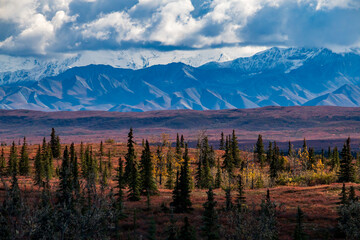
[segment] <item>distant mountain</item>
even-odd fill
[[[90,65],[82,67],[73,67],[53,77],[45,77],[38,81],[20,82],[0,86],[0,109],[30,109],[50,111],[59,110],[89,110],[126,111],[141,111],[175,109],[192,109],[196,110],[242,108],[253,108],[267,106],[324,105],[347,106],[360,106],[360,55],[354,52],[338,54],[326,49],[289,48],[289,49],[272,48],[249,57],[225,62],[211,62],[198,67],[194,67],[181,63],[172,63],[165,65],[157,65],[137,70],[117,68],[105,65]]]

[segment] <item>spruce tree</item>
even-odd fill
[[[228,172],[229,176],[229,178],[231,178],[233,174],[234,168],[233,160],[231,150],[230,143],[228,137],[226,138],[225,151],[225,152],[223,156],[222,156],[224,160],[223,161],[223,165],[222,167]]]
[[[240,212],[246,204],[246,200],[244,190],[244,185],[243,180],[241,175],[239,175],[238,178],[238,183],[237,188],[238,192],[237,201],[237,207]]]
[[[131,201],[139,201],[140,199],[140,193],[141,193],[140,189],[141,185],[140,184],[140,180],[138,170],[137,162],[133,158],[133,162],[130,164],[128,184],[129,188],[128,193],[128,199]],[[129,159],[129,157],[127,154],[126,158]]]
[[[24,137],[23,144],[21,149],[19,165],[19,173],[21,176],[25,176],[29,175],[30,171],[29,161],[29,157],[27,147],[26,137]]]
[[[157,194],[158,190],[157,189],[156,182],[154,176],[154,168],[152,160],[152,157],[150,149],[148,140],[146,140],[144,149],[142,152],[139,168],[140,170],[141,192],[144,195],[149,195],[147,194],[153,195]]]
[[[16,145],[14,141],[13,141],[12,145],[10,149],[9,161],[8,162],[8,175],[10,176],[17,175],[18,173],[18,158]]]
[[[316,164],[315,153],[314,148],[310,147],[312,148],[309,148],[309,157],[307,165],[307,169],[310,170],[314,169],[314,167]]]
[[[234,165],[234,166],[243,168],[238,145],[238,141],[235,132],[235,130],[233,130],[230,144],[231,146],[231,150],[232,158]]]
[[[217,213],[215,208],[217,203],[214,199],[214,194],[212,188],[210,187],[207,193],[207,202],[204,203],[203,206],[205,210],[203,216],[203,221],[202,232],[205,239],[212,240],[220,239],[219,228],[218,218]]]
[[[196,182],[197,180],[196,186],[200,188],[208,188],[213,185],[213,179],[211,173],[211,163],[214,162],[214,155],[210,147],[209,148],[208,140],[207,136],[204,136],[201,141],[200,148],[200,152],[199,156],[197,172],[196,177]]]
[[[6,162],[4,154],[4,150],[2,147],[0,158],[0,175],[1,177],[4,173],[5,175],[6,166]]]
[[[179,135],[177,134],[176,144],[175,153],[175,160],[177,164],[177,165],[181,165],[182,161],[182,155],[181,144],[179,139]]]
[[[290,140],[288,143],[288,155],[289,157],[293,157],[294,152],[293,151],[293,146]]]
[[[180,143],[181,148],[184,148],[185,147],[184,136],[182,135],[181,134]]]
[[[230,186],[226,188],[225,191],[225,200],[226,198],[225,205],[225,210],[228,211],[232,210],[233,206],[231,192],[231,188]]]
[[[306,234],[304,233],[303,226],[303,222],[304,216],[303,212],[300,208],[299,205],[297,209],[296,220],[296,227],[294,233],[294,240],[306,240],[307,238]]]
[[[348,201],[351,203],[356,202],[358,201],[358,197],[356,195],[354,186],[350,186],[348,198]]]
[[[168,189],[173,189],[175,184],[175,177],[174,166],[173,155],[171,150],[171,146],[169,146],[169,148],[167,152],[166,159],[166,180],[165,187]]]
[[[340,198],[340,202],[336,203],[339,205],[343,205],[342,206],[347,204],[348,202],[348,197],[346,191],[345,183],[343,183],[342,189],[340,195],[339,193]]]
[[[259,163],[261,168],[263,168],[265,161],[265,154],[263,142],[262,136],[263,135],[259,134],[254,153],[256,154],[256,158],[258,162]]]
[[[216,188],[216,189],[221,187],[222,180],[221,173],[220,159],[218,157],[217,162],[217,170],[215,178],[215,181],[214,188]]]
[[[73,188],[71,176],[70,162],[69,155],[68,147],[66,146],[64,151],[63,156],[60,172],[59,181],[58,198],[59,204],[65,208],[71,208],[72,204],[72,199],[73,201],[72,194]]]
[[[39,145],[34,161],[35,174],[34,179],[36,185],[41,186],[43,185],[43,179],[45,175],[44,167],[43,164],[42,160],[41,149],[40,145]]]
[[[355,172],[354,167],[352,162],[353,158],[351,152],[350,141],[350,137],[349,137],[343,147],[341,154],[340,166],[339,173],[339,182],[354,182],[355,180]]]
[[[273,150],[272,143],[270,140],[269,142],[266,158],[266,162],[270,164],[272,160],[273,156],[272,157],[273,153]]]
[[[184,240],[196,240],[196,236],[195,232],[193,228],[190,224],[187,216],[186,218],[185,216],[184,220],[184,224],[181,228],[179,235],[179,239]]]
[[[303,142],[303,146],[302,149],[303,147],[303,152],[308,151],[307,147],[307,143],[305,138],[304,138]]]
[[[130,130],[128,134],[127,150],[127,154],[125,156],[125,161],[126,159],[125,166],[125,171],[124,176],[128,184],[130,181],[131,173],[133,169],[133,165],[135,164],[136,158],[134,146],[133,134],[133,130],[131,127]]]
[[[123,168],[123,162],[120,156],[118,162],[119,166],[117,169],[116,181],[116,185],[117,193],[115,194],[116,198],[116,202],[115,203],[117,211],[120,213],[123,211],[123,204],[124,196],[125,182]]]
[[[108,155],[108,160],[107,164],[108,176],[111,177],[112,166],[111,155],[111,151],[109,148]]]
[[[74,143],[72,143],[70,147],[70,163],[72,182],[73,188],[77,194],[80,192],[79,172],[78,167],[78,162],[76,154],[75,149]]]
[[[61,154],[61,149],[60,140],[59,136],[57,136],[54,128],[52,128],[50,143],[52,153],[54,158],[59,158]]]
[[[221,132],[220,144],[219,145],[219,150],[225,150],[225,145],[224,134],[225,133]]]
[[[339,152],[338,151],[337,147],[334,147],[333,151],[330,157],[331,157],[329,165],[330,165],[330,170],[333,170],[338,168],[340,164]]]

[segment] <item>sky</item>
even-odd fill
[[[360,0],[0,0],[0,54],[10,56],[53,57],[85,51],[100,52],[107,51],[120,51],[129,49],[133,51],[150,50],[162,52],[194,52],[203,50],[210,51],[214,49],[237,49],[237,54],[252,54],[260,50],[275,46],[286,47],[324,47],[340,51],[360,47]]]

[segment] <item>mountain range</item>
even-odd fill
[[[297,48],[272,48],[249,57],[222,62],[212,62],[196,67],[181,63],[172,63],[164,65],[155,65],[139,69],[116,68],[108,65],[89,65],[81,67],[56,67],[56,62],[47,69],[47,75],[54,75],[44,77],[31,71],[24,75],[13,73],[11,80],[3,78],[0,88],[0,109],[28,109],[48,111],[69,110],[99,110],[124,112],[175,109],[192,109],[197,110],[243,108],[254,108],[268,106],[296,106],[300,105],[309,106],[327,105],[336,106],[360,106],[360,55],[356,52],[336,53],[324,48],[319,49]]]

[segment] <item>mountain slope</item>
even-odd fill
[[[336,54],[327,49],[313,49],[295,48],[285,49],[273,48],[248,58],[242,58],[222,63],[212,62],[199,67],[194,67],[181,63],[173,63],[165,65],[157,65],[142,69],[136,70],[116,68],[105,65],[91,65],[83,67],[74,67],[54,77],[47,77],[35,82],[19,82],[14,84],[0,86],[0,108],[7,109],[30,109],[51,111],[58,110],[99,110],[122,111],[141,111],[175,109],[191,109],[198,110],[240,108],[253,108],[266,106],[325,105],[360,106],[360,91],[357,86],[360,82],[360,55],[353,53]]]

